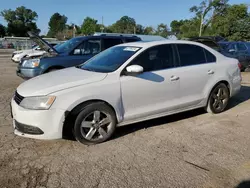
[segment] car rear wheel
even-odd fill
[[[210,113],[217,114],[223,112],[226,108],[227,107],[230,96],[228,87],[223,83],[220,83],[213,89],[211,93],[206,107],[206,111]]]
[[[100,143],[105,141],[109,139],[113,134],[116,128],[116,117],[114,112],[113,109],[104,103],[101,102],[97,102],[89,105],[84,108],[83,109],[78,115],[75,122],[74,131],[74,135],[77,141],[84,144],[89,145]]]

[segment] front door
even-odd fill
[[[99,39],[92,39],[85,41],[76,47],[71,54],[73,55],[69,56],[70,61],[69,62],[70,66],[75,66],[83,63],[91,58],[95,55],[99,53],[101,50],[101,40]]]
[[[155,115],[169,111],[178,108],[179,86],[179,79],[176,75],[175,62],[173,54],[173,50],[172,45],[161,45],[149,49],[144,52],[135,59],[128,65],[139,65],[144,68],[144,72],[136,76],[131,76],[121,75],[120,79],[121,87],[122,99],[124,111],[124,121],[128,121],[133,120],[140,118],[146,118],[150,116]]]

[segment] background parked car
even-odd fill
[[[49,52],[40,59],[23,59],[17,68],[17,75],[23,78],[31,78],[36,76],[42,74],[61,69],[78,65],[83,63],[100,52],[110,47],[123,43],[139,41],[142,40],[138,37],[133,35],[112,35],[102,34],[94,36],[77,37],[69,40],[59,46],[55,48],[44,40],[38,36],[34,34],[29,32],[30,38],[36,42],[44,51]]]
[[[219,42],[219,44],[224,50],[225,51],[230,54],[236,58],[241,62],[242,70],[242,71],[249,70],[250,68],[250,42]]]
[[[47,52],[43,50],[42,50],[40,46],[36,45],[37,46],[33,46],[32,49],[24,50],[14,51],[12,55],[12,61],[16,63],[19,63],[20,62],[22,58],[26,57],[27,59],[30,58],[38,58],[45,54]],[[52,46],[55,46],[61,43],[57,41],[54,42],[52,42],[48,43]]]
[[[234,46],[231,44],[237,44],[241,44],[243,43],[231,42],[227,42],[223,41],[217,42],[213,40],[206,37],[196,37],[189,40],[193,41],[198,42],[206,45],[212,48],[226,56],[229,57],[237,59],[240,63],[241,71],[245,71],[248,67],[249,69],[250,59],[250,55],[246,54],[248,53],[247,50],[243,51],[238,50],[239,51],[235,51],[238,49],[235,47],[236,48],[231,47]],[[247,47],[248,42],[244,45]]]

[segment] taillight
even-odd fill
[[[238,66],[240,70],[242,69],[242,65],[239,63],[238,62]]]

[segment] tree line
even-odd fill
[[[71,24],[67,24],[68,20],[66,16],[59,13],[55,13],[52,15],[48,24],[48,32],[46,37],[55,37],[61,40],[71,38],[78,35],[89,35],[96,32],[119,33],[132,33],[148,35],[159,35],[166,38],[170,35],[175,35],[178,39],[200,36],[221,36],[231,40],[235,40],[250,41],[250,14],[247,5],[243,4],[238,4],[230,5],[228,0],[204,0],[198,5],[191,7],[189,11],[193,13],[193,17],[189,19],[179,20],[173,20],[169,27],[164,23],[157,24],[157,27],[148,26],[144,26],[136,22],[136,20],[128,16],[124,16],[111,25],[106,26],[98,23],[98,20],[90,17],[86,17],[81,25]],[[36,21],[38,18],[38,14],[34,11],[23,6],[22,6],[12,10],[10,9],[1,11],[0,15],[4,18],[7,23],[6,27],[0,24],[0,36],[27,36],[27,31],[32,31],[38,34],[40,33],[40,29],[36,26]]]

